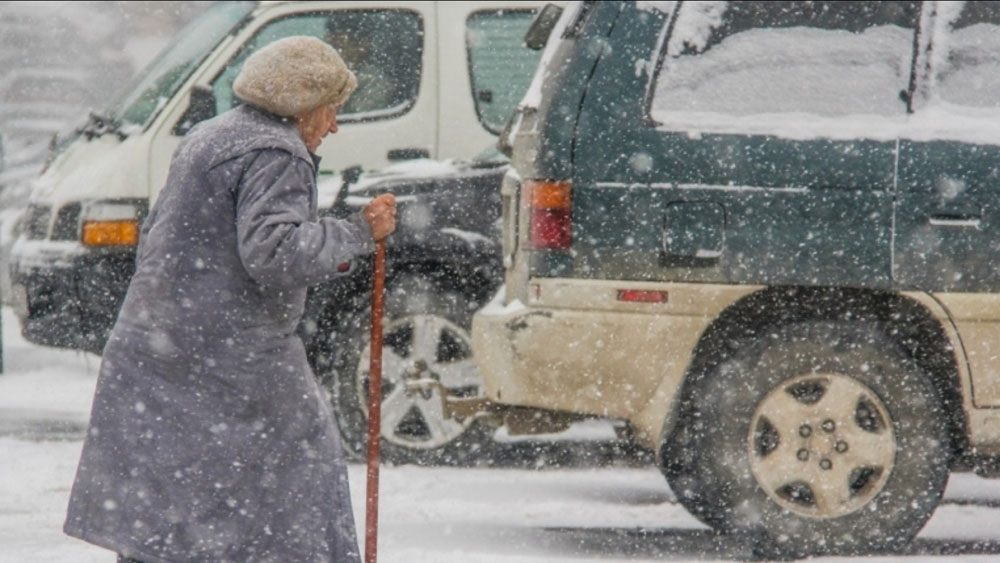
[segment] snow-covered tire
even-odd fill
[[[944,415],[931,381],[905,353],[875,325],[856,323],[812,322],[779,327],[735,353],[686,387],[682,416],[661,450],[663,471],[679,500],[696,517],[719,531],[743,534],[758,539],[759,556],[796,557],[832,553],[859,553],[900,549],[916,535],[937,506],[947,480],[950,451]]]
[[[477,420],[458,421],[443,417],[439,392],[409,394],[405,392],[404,375],[419,362],[423,377],[436,378],[454,393],[464,397],[482,396],[482,380],[472,355],[470,327],[476,304],[461,292],[430,276],[403,274],[387,283],[383,326],[381,455],[390,462],[434,465],[471,464],[487,458],[492,450],[493,429]],[[365,456],[367,440],[370,344],[370,306],[349,322],[351,329],[343,343],[336,346],[333,374],[324,381],[331,392],[348,459],[360,460]]]

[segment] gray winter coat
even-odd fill
[[[147,563],[280,563],[347,562],[359,560],[345,464],[334,419],[306,361],[303,344],[294,333],[303,311],[307,286],[335,277],[347,262],[373,248],[371,229],[360,213],[346,220],[316,217],[315,162],[292,123],[245,105],[191,130],[175,154],[166,185],[143,227],[135,274],[103,357],[89,427],[69,504],[65,533]]]

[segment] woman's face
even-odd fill
[[[336,118],[339,107],[332,105],[321,106],[296,118],[296,123],[301,136],[309,151],[315,153],[325,136],[337,132],[338,128]]]

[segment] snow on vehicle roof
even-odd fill
[[[912,32],[896,26],[878,26],[863,33],[802,27],[753,29],[730,36],[726,40],[695,56],[676,55],[683,47],[704,48],[708,27],[716,25],[708,12],[701,24],[689,23],[690,35],[676,34],[670,40],[667,57],[657,78],[650,115],[665,127],[703,128],[714,133],[765,133],[798,138],[811,138],[819,129],[839,137],[893,137],[896,127],[873,122],[886,115],[890,125],[895,115],[902,122],[906,109],[898,94],[907,85]],[[848,115],[857,115],[856,119],[842,119]]]
[[[936,139],[1000,145],[1000,41],[997,25],[977,24],[954,31],[944,25],[934,31],[935,46],[924,99],[914,100],[914,114],[908,114],[899,92],[907,90],[914,31],[893,25],[874,26],[863,32],[802,27],[752,29],[729,36],[723,42],[706,47],[710,31],[719,25],[719,13],[708,9],[717,3],[706,3],[679,16],[660,73],[655,79],[650,115],[661,130],[686,132],[690,135],[713,134],[769,135],[798,140],[818,139],[927,140]]]
[[[658,11],[670,14],[676,2],[675,0],[645,0],[636,2],[637,9],[644,11]]]

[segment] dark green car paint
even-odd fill
[[[1000,147],[945,141],[918,142],[901,141],[900,152],[894,271],[896,284],[899,288],[957,292],[1000,292],[1000,206]]]
[[[595,59],[575,56],[566,68],[567,76],[583,72],[580,59],[595,63],[588,84],[562,77],[562,92],[552,96],[560,119],[545,118],[547,108],[540,108],[539,146],[548,151],[536,165],[550,177],[572,179],[572,248],[570,252],[534,252],[531,261],[533,276],[635,280],[963,291],[993,291],[1000,286],[1000,265],[988,258],[1000,251],[1000,238],[989,227],[999,220],[992,187],[1000,183],[1000,148],[945,141],[917,142],[895,139],[795,140],[766,135],[692,134],[652,123],[649,117],[649,75],[637,70],[636,61],[649,60],[656,52],[667,14],[626,4],[620,11],[601,4],[592,11],[579,40],[590,46],[576,49],[597,55]],[[896,101],[901,119],[906,116],[907,104],[902,96]],[[580,98],[578,115],[562,117]],[[570,133],[576,138],[571,157],[566,152]]]

